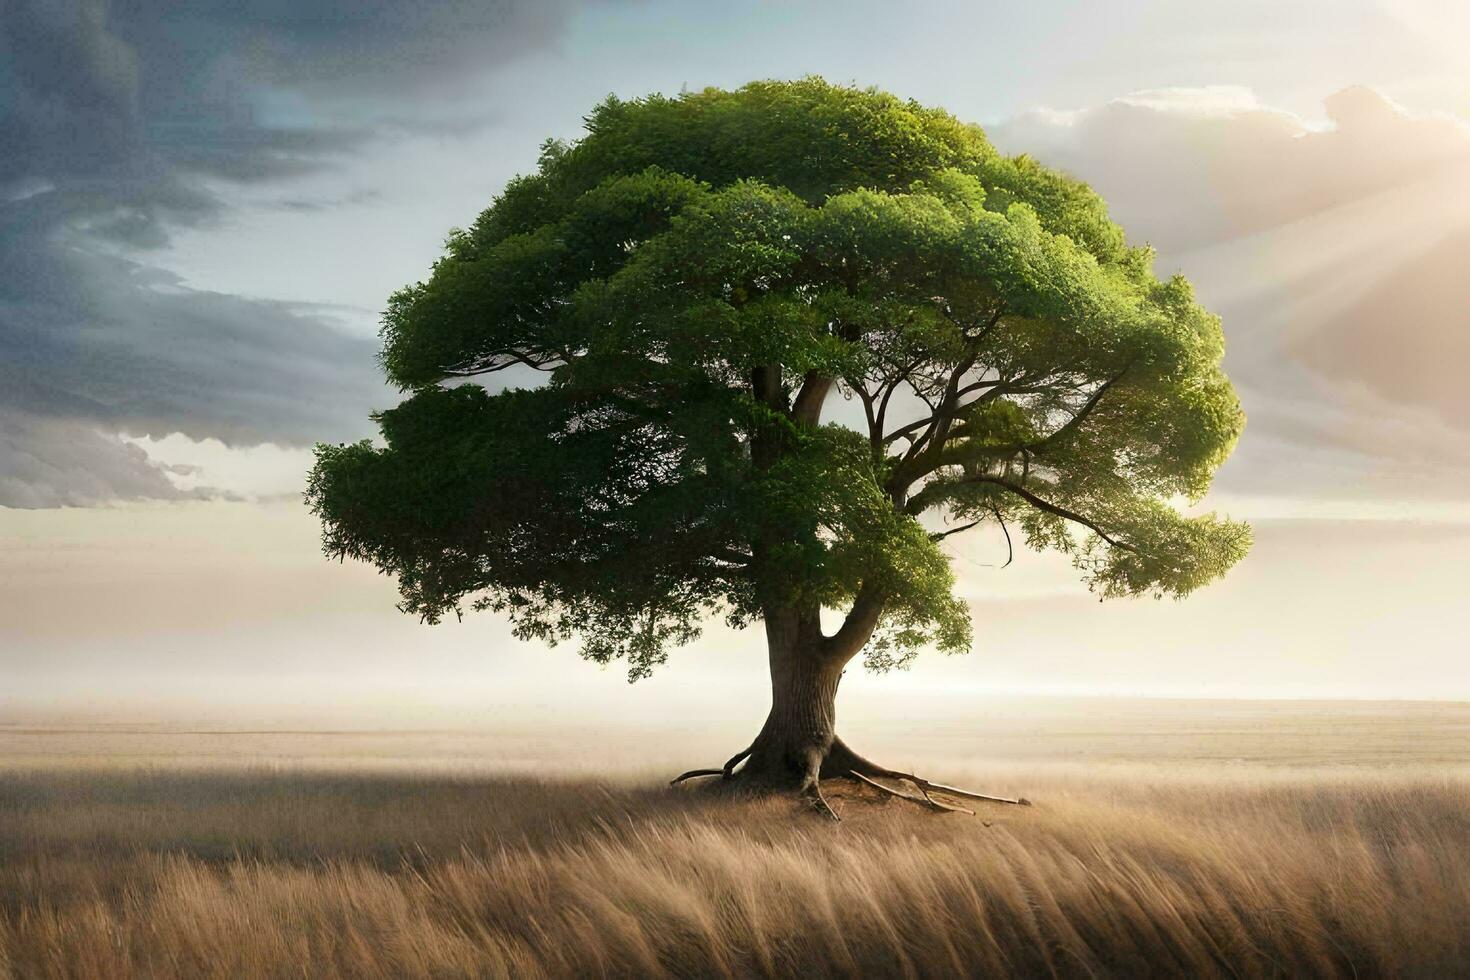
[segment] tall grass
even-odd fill
[[[983,974],[1089,976],[1454,975],[1470,967],[1470,784],[1459,777],[1312,776],[1206,778],[1131,768],[1105,775],[1030,771],[1024,789],[1040,801],[1032,809],[989,807],[978,816],[936,815],[852,790],[829,791],[845,820],[836,826],[799,813],[784,801],[739,802],[628,784],[377,775],[40,771],[0,775],[0,977],[453,976],[948,976]]]

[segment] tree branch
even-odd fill
[[[503,351],[487,355],[475,361],[463,363],[442,369],[443,376],[462,378],[497,372],[519,365],[528,367],[538,371],[549,372],[568,363],[569,359],[561,354],[549,354],[539,357],[511,351]],[[498,358],[506,359],[497,363]]]
[[[906,424],[883,437],[882,442],[886,445],[904,438],[917,431],[938,421],[939,413],[931,407],[935,414]],[[1005,380],[997,379],[992,381],[984,381],[973,383],[958,392],[957,397],[986,388],[996,389],[1006,385]],[[956,416],[960,410],[971,407],[974,403],[956,404],[948,413],[952,417]],[[1009,393],[1014,390],[1007,387],[1004,393]]]
[[[811,370],[806,374],[802,386],[795,399],[792,409],[793,419],[800,424],[815,426],[820,419],[821,411],[834,380],[831,376],[823,375]]]
[[[1000,568],[1008,567],[1012,563],[1014,556],[1014,552],[1013,543],[1007,526],[1002,515],[997,507],[992,506],[992,511],[1003,531],[1008,548],[1008,556],[1007,560]]]
[[[937,406],[930,404],[933,423],[916,438],[905,453],[900,464],[901,469],[926,452],[942,450],[951,425],[961,406],[959,392],[963,378],[979,360],[983,341],[1000,321],[1004,313],[1003,308],[996,308],[975,336],[968,338],[962,355],[946,381],[943,394]],[[946,313],[963,330],[963,326]]]
[[[974,383],[959,391],[960,396],[985,388],[989,388],[985,395],[971,402],[960,404],[956,403],[948,413],[951,419],[958,418],[959,412],[991,399],[1005,395],[1019,395],[1038,394],[1048,391],[1046,387],[1035,385],[1016,385],[1014,380],[996,379],[992,381],[983,381]],[[890,434],[888,441],[896,441],[910,436],[912,432],[938,420],[940,414],[931,403],[930,408],[935,414],[908,424]]]
[[[789,410],[786,393],[781,384],[781,369],[779,364],[766,364],[753,367],[751,375],[751,390],[755,398],[767,407],[784,412]]]
[[[1020,497],[1028,503],[1043,511],[1076,523],[1091,530],[1111,546],[1136,553],[1138,549],[1114,538],[1089,518],[1044,499],[1017,483],[990,475],[973,475],[957,481],[950,481],[946,484],[931,484],[931,486],[985,484],[998,486]],[[905,509],[908,513],[916,515],[937,501],[932,497],[925,499],[924,494],[930,489],[927,487],[910,501]]]
[[[951,426],[960,408],[958,392],[963,375],[971,369],[978,359],[978,349],[966,354],[953,369],[946,383],[943,396],[934,411],[935,420],[931,427],[918,438],[905,456],[916,458],[926,445],[931,448],[938,446],[942,447]]]
[[[1132,361],[1122,369],[1122,370],[1102,383],[1093,393],[1079,410],[1063,425],[1049,435],[1038,441],[1017,447],[1017,451],[1024,450],[1035,452],[1040,452],[1048,445],[1062,438],[1079,427],[1096,408],[1108,390],[1121,380],[1131,367]]]
[[[886,444],[887,440],[882,438],[882,431],[886,421],[886,415],[891,397],[897,390],[922,363],[922,359],[915,359],[900,369],[898,373],[883,386],[881,399],[877,409],[875,426],[878,444]]]
[[[949,529],[942,532],[934,532],[929,535],[931,540],[937,542],[956,534],[958,534],[977,526],[981,523],[981,519],[977,519],[955,528]]]
[[[856,654],[871,636],[882,614],[887,599],[876,587],[865,583],[860,589],[842,625],[834,635],[822,639],[822,649],[827,655],[846,661]]]
[[[748,566],[753,562],[753,556],[732,548],[718,547],[711,550],[711,557],[737,565]]]
[[[1107,379],[1094,390],[1082,407],[1064,424],[1051,434],[1033,442],[988,447],[987,453],[992,456],[1021,453],[1023,457],[1023,481],[1030,468],[1030,454],[1044,452],[1047,447],[1080,427],[1099,405],[1107,392],[1124,377],[1132,366],[1132,361],[1115,375]],[[942,442],[934,442],[925,453],[917,451],[922,447],[922,440],[914,443],[902,458],[889,488],[891,494],[903,490],[939,467],[932,464],[928,469],[914,468],[911,464],[923,457],[937,464]],[[1018,388],[1009,387],[1007,383],[997,381],[991,395],[1033,392],[1040,390],[1029,385]],[[896,435],[923,425],[930,419],[908,425]],[[952,410],[953,414],[966,407],[957,405]],[[947,438],[947,431],[940,435]]]
[[[876,451],[881,445],[880,438],[882,434],[875,417],[873,396],[862,385],[850,384],[851,388],[862,404],[868,429],[869,440]]]

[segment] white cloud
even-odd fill
[[[310,448],[280,446],[273,443],[231,447],[217,439],[194,440],[178,432],[162,437],[122,437],[124,442],[139,449],[167,475],[171,483],[179,492],[264,499],[300,496],[313,460]]]
[[[1165,112],[1174,112],[1197,117],[1230,117],[1246,112],[1254,112],[1263,108],[1253,90],[1246,86],[1230,85],[1210,85],[1212,86],[1150,89],[1134,92],[1115,101],[1122,103]]]
[[[1108,200],[1126,228],[1169,253],[1275,227],[1446,171],[1463,168],[1470,160],[1470,130],[1460,121],[1444,115],[1412,116],[1376,90],[1358,86],[1342,90],[1324,100],[1328,125],[1318,128],[1291,112],[1262,105],[1249,91],[1232,85],[1202,88],[1148,90],[1072,112],[1032,110],[987,129],[996,144],[1009,152],[1027,152],[1090,181]]]
[[[1243,444],[1222,472],[1222,483],[1237,493],[1278,496],[1461,498],[1470,476],[1470,399],[1465,399],[1461,367],[1470,360],[1470,312],[1461,271],[1470,263],[1470,127],[1445,115],[1415,116],[1371,88],[1349,87],[1323,101],[1328,123],[1318,128],[1291,113],[1263,105],[1244,88],[1152,90],[1067,114],[1033,110],[989,130],[1003,150],[1029,153],[1093,183],[1134,241],[1150,241],[1160,249],[1159,271],[1183,270],[1195,283],[1202,300],[1225,318],[1228,368],[1251,418]]]

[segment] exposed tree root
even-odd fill
[[[1028,799],[996,796],[933,782],[913,774],[887,768],[869,760],[850,749],[837,738],[822,767],[828,775],[857,777],[870,784],[876,779],[887,779],[909,783],[915,787],[928,805],[943,809],[945,805],[933,799],[932,793],[966,799],[995,803],[1027,806],[1032,805]],[[916,798],[906,797],[917,802]]]
[[[840,822],[840,818],[824,797],[820,788],[820,776],[824,754],[813,748],[807,753],[806,762],[806,771],[800,793],[802,797],[812,809],[835,822]]]
[[[670,781],[670,787],[689,779],[710,776],[721,776],[724,781],[733,778],[735,767],[751,754],[754,746],[750,746],[730,758],[721,769],[712,769],[704,768],[691,770],[681,774]]]
[[[669,785],[673,786],[689,779],[701,777],[723,775],[722,770],[718,769],[696,769],[685,772],[672,779]]]
[[[818,781],[814,779],[801,792],[801,798],[811,809],[835,822],[840,822],[840,818],[830,805],[822,793]]]
[[[728,780],[733,777],[735,767],[742,761],[751,755],[754,749],[754,743],[729,759],[722,768],[721,773],[723,779]]]
[[[878,771],[872,774],[876,776],[911,783],[922,795],[922,800],[916,797],[905,797],[913,800],[948,809],[958,809],[973,815],[973,811],[944,805],[934,800],[931,794],[936,793],[960,798],[994,803],[1027,806],[1032,805],[1030,800],[1023,797],[1014,798],[989,795],[930,781],[916,775],[878,767]],[[870,785],[878,785],[868,774],[855,769],[850,771],[851,775]]]
[[[886,794],[938,811],[960,812],[975,815],[973,810],[935,800],[926,793],[922,796],[914,796],[891,788],[861,773],[854,771],[849,771],[850,776]]]
[[[1013,798],[988,795],[929,781],[909,774],[895,773],[893,778],[900,778],[911,782],[923,792],[931,791],[961,798],[996,803],[1026,806],[1032,805],[1030,800],[1023,797]]]
[[[1030,800],[985,794],[928,780],[913,774],[881,766],[854,752],[839,739],[834,739],[826,754],[818,755],[814,750],[806,762],[796,794],[814,810],[835,821],[840,819],[821,792],[820,783],[821,778],[846,778],[865,784],[881,792],[939,812],[961,812],[975,816],[975,811],[937,796],[1001,804],[1030,806]],[[694,769],[679,775],[671,781],[670,786],[695,778],[720,776],[722,781],[730,781],[746,775],[749,767],[737,774],[736,767],[751,755],[756,746],[752,744],[728,760],[723,767]],[[917,795],[884,784],[881,780],[910,784]],[[761,775],[767,775],[764,770],[755,777],[764,786]]]

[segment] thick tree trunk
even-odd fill
[[[721,783],[765,791],[794,791],[816,810],[833,819],[839,819],[820,792],[822,778],[845,778],[936,810],[963,809],[933,799],[931,789],[962,798],[1017,802],[934,784],[915,775],[882,767],[855,753],[836,736],[836,694],[845,666],[871,638],[887,601],[880,586],[864,582],[840,628],[831,637],[822,634],[818,606],[765,608],[763,616],[767,633],[772,695],[768,718],[753,742],[719,768],[690,769],[671,780],[673,786],[695,778],[721,777]],[[818,425],[823,405],[835,379],[809,372],[791,406],[779,364],[755,366],[750,375],[751,394],[774,411],[787,413],[798,426]],[[768,470],[783,454],[783,439],[758,430],[751,438],[751,458],[756,471]],[[758,537],[750,542],[756,571],[770,558],[770,543]],[[918,797],[884,784],[879,779],[905,781],[920,793]],[[903,508],[901,488],[893,493],[896,506]]]
[[[766,625],[772,693],[771,706],[765,723],[750,747],[748,759],[740,773],[741,782],[766,788],[806,791],[812,789],[822,765],[835,742],[836,696],[845,663],[824,650],[815,610],[809,614],[783,611],[766,616]]]
[[[824,805],[817,784],[822,767],[835,741],[835,699],[842,671],[851,651],[844,656],[821,632],[819,606],[771,606],[764,610],[772,691],[771,707],[766,722],[751,745],[716,772],[729,780],[738,761],[746,760],[739,774],[740,784],[765,789],[794,789]],[[751,375],[751,394],[774,410],[789,414],[798,426],[818,425],[824,401],[835,379],[809,371],[792,405],[778,364],[756,366]],[[767,470],[783,453],[783,438],[758,431],[752,439],[752,463],[757,470]],[[752,550],[758,566],[769,553],[768,541],[752,540]],[[858,645],[843,644],[841,649],[857,650]]]
[[[765,723],[751,745],[727,761],[722,768],[691,769],[672,780],[673,785],[698,777],[722,777],[723,784],[761,792],[791,792],[805,800],[812,808],[834,820],[839,819],[822,794],[821,779],[844,778],[933,810],[974,813],[942,797],[1026,805],[1025,799],[992,796],[932,782],[913,774],[889,769],[860,756],[836,736],[836,695],[845,666],[870,636],[877,616],[872,602],[860,595],[842,630],[830,638],[821,634],[817,611],[768,610],[765,617],[772,688],[771,706]],[[911,785],[916,794],[879,780]]]

